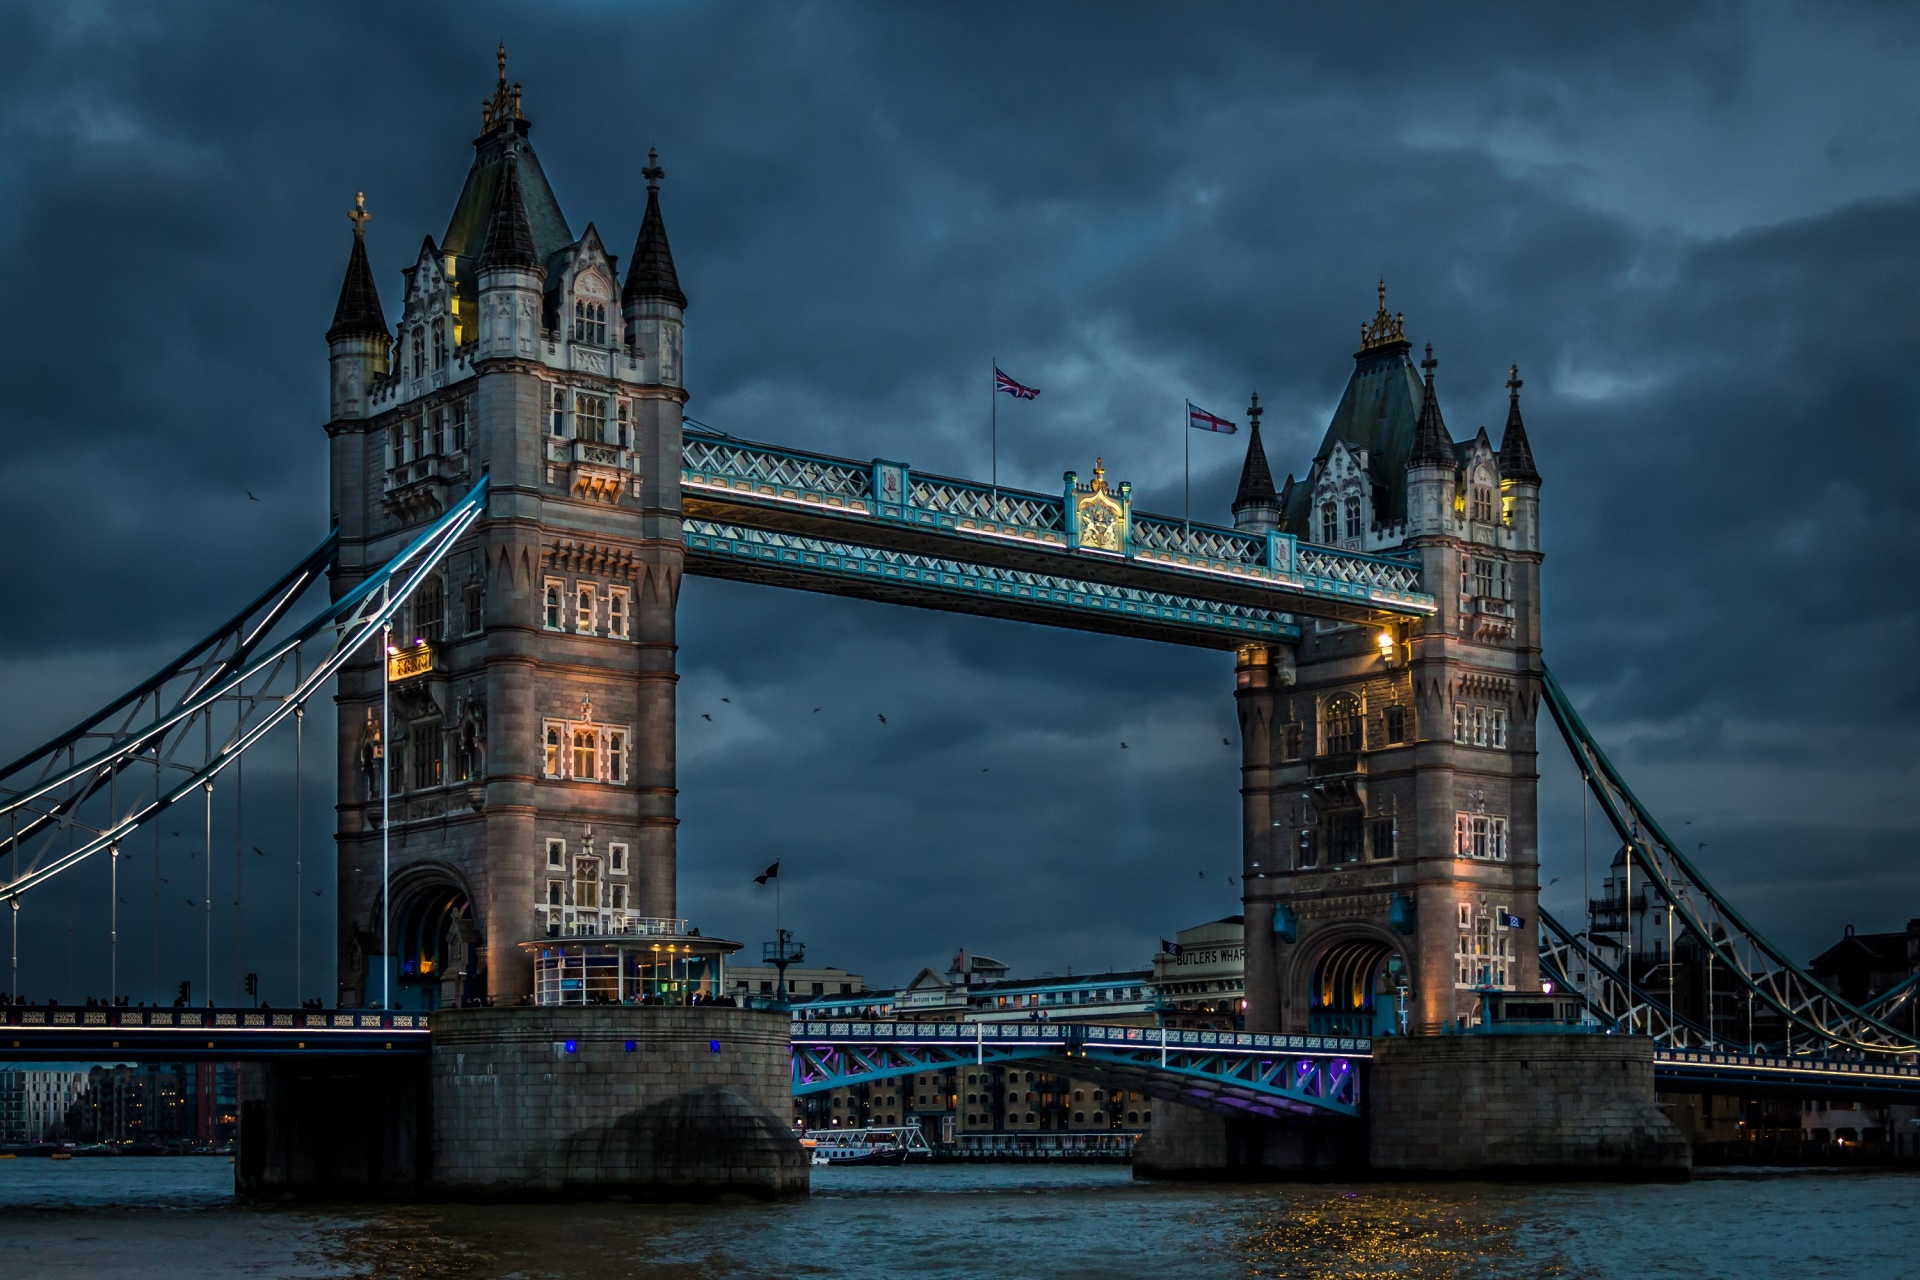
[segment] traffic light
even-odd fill
[[[175,1007],[189,1007],[191,1002],[191,982],[182,980],[178,985],[178,992],[174,1003]]]
[[[248,972],[244,977],[244,991],[250,997],[257,997],[259,975],[255,972]]]

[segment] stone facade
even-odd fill
[[[436,1014],[431,1075],[434,1186],[443,1194],[502,1197],[612,1195],[659,1199],[697,1199],[728,1193],[769,1199],[808,1191],[808,1159],[787,1126],[791,1109],[787,1019],[783,1013],[709,1007],[610,1007],[461,1010]]]
[[[682,307],[658,204],[659,168],[647,167],[648,202],[627,282],[593,226],[573,235],[527,141],[529,126],[503,72],[462,191],[441,241],[427,237],[407,273],[397,334],[389,332],[364,251],[364,210],[356,210],[355,243],[330,342],[330,506],[341,540],[331,586],[337,599],[412,539],[484,474],[490,482],[488,513],[396,618],[391,722],[383,725],[381,655],[366,653],[342,670],[337,691],[340,1003],[380,1001],[389,965],[398,1008],[483,996],[512,1001],[530,992],[530,966],[518,943],[554,932],[609,932],[631,917],[675,916],[675,606],[683,567],[680,496]],[[392,955],[382,954],[382,790],[391,805]]]
[[[1644,1037],[1569,1034],[1438,1036],[1376,1041],[1368,1083],[1368,1161],[1375,1174],[1539,1174],[1559,1177],[1686,1178],[1692,1165],[1688,1140],[1656,1106],[1652,1042]]]
[[[1396,1029],[1397,986],[1406,981],[1409,1032],[1430,1032],[1474,1017],[1477,987],[1528,991],[1536,985],[1537,879],[1535,722],[1541,671],[1538,481],[1520,415],[1516,372],[1502,447],[1496,450],[1483,430],[1465,445],[1454,441],[1441,418],[1430,355],[1417,373],[1399,319],[1388,314],[1382,309],[1366,333],[1348,389],[1305,478],[1273,491],[1256,429],[1235,510],[1243,528],[1278,527],[1297,536],[1303,558],[1317,545],[1416,557],[1439,612],[1424,622],[1367,627],[1310,619],[1298,645],[1244,647],[1236,665],[1236,693],[1243,740],[1243,865],[1248,1030],[1373,1035]]]

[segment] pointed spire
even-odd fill
[[[365,224],[371,217],[364,208],[364,193],[356,193],[355,207],[347,214],[354,225],[354,237],[348,265],[332,324],[326,335],[329,342],[339,338],[376,336],[385,338],[390,336],[379,299],[375,280],[364,248]]]
[[[1264,411],[1260,406],[1256,391],[1247,410],[1250,428],[1248,447],[1237,489],[1231,508],[1236,516],[1249,507],[1262,506],[1273,507],[1277,503],[1273,480],[1260,435],[1260,419]]]
[[[516,267],[537,269],[542,265],[535,251],[532,233],[527,217],[519,179],[517,151],[510,142],[496,190],[493,206],[489,216],[480,263],[480,267]]]
[[[1419,363],[1424,375],[1424,391],[1408,462],[1409,468],[1424,466],[1442,466],[1453,468],[1457,466],[1452,440],[1441,415],[1434,383],[1434,372],[1438,362],[1432,357],[1432,344],[1427,344],[1425,358]]]
[[[1510,394],[1510,406],[1498,459],[1502,479],[1538,485],[1542,480],[1536,468],[1519,406],[1519,392],[1523,384],[1516,365],[1510,367],[1510,378],[1506,385]]]
[[[482,99],[483,119],[482,136],[525,121],[521,108],[521,85],[517,82],[509,86],[506,76],[507,53],[503,41],[497,49],[498,80],[495,92],[491,99]]]
[[[659,205],[659,184],[665,173],[657,164],[657,150],[649,148],[648,164],[641,172],[647,183],[648,197],[629,272],[622,291],[622,303],[643,299],[663,299],[684,310],[688,301],[679,284]]]

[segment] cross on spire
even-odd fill
[[[1252,393],[1250,403],[1247,412],[1252,430],[1257,433],[1259,426],[1260,419],[1264,411],[1259,404],[1257,391]]]
[[[354,225],[354,233],[356,237],[364,237],[364,224],[372,217],[364,208],[364,192],[356,192],[355,205],[349,212],[348,216]]]
[[[506,86],[506,74],[507,54],[503,40],[499,45],[497,51],[498,79],[498,88],[504,90]]]
[[[647,188],[650,192],[658,190],[660,181],[664,178],[664,170],[658,166],[657,161],[658,156],[657,149],[650,147],[648,155],[648,165],[642,169],[642,175],[647,183]]]
[[[1510,366],[1510,377],[1505,385],[1510,393],[1510,400],[1516,402],[1523,383],[1518,374],[1517,364]]]
[[[495,93],[488,99],[483,99],[483,132],[488,132],[524,118],[521,111],[521,87],[517,83],[509,87],[506,75],[507,54],[503,41],[496,51],[498,75]]]
[[[1433,373],[1439,363],[1433,356],[1433,346],[1429,342],[1425,347],[1425,357],[1420,363],[1420,367],[1424,371],[1427,382],[1432,383]]]

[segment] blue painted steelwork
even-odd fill
[[[980,1023],[834,1022],[794,1024],[792,1032],[792,1088],[797,1097],[919,1072],[1021,1061],[1044,1061],[1049,1072],[1122,1083],[1157,1097],[1228,1114],[1358,1116],[1361,1100],[1358,1063],[1371,1057],[1370,1039],[1180,1030],[1067,1023],[984,1024]]]
[[[1301,633],[1290,615],[1229,603],[884,549],[802,535],[689,518],[683,521],[683,535],[689,554],[753,565],[766,565],[827,577],[891,585],[938,594],[1004,601],[1038,610],[1127,618],[1171,627],[1230,636],[1238,640],[1297,640]]]
[[[373,1010],[268,1010],[264,1009],[0,1006],[0,1055],[14,1061],[256,1061],[287,1057],[352,1056],[425,1056],[431,1049],[429,1015]]]
[[[691,506],[702,500],[766,512],[772,529],[792,517],[833,520],[848,526],[834,541],[885,543],[891,530],[924,531],[952,539],[952,561],[969,563],[982,553],[964,550],[969,544],[1041,555],[1046,571],[1071,580],[1085,575],[1073,566],[1095,556],[1193,580],[1195,595],[1204,599],[1208,582],[1271,593],[1275,613],[1315,600],[1396,616],[1427,617],[1438,611],[1434,597],[1422,588],[1420,564],[1412,557],[1373,555],[1298,544],[1290,534],[1261,535],[1133,512],[1123,485],[1111,492],[1127,514],[1119,553],[1082,548],[1075,518],[1076,474],[1067,472],[1061,496],[992,487],[968,480],[916,474],[903,462],[843,460],[689,429],[683,439],[682,490]],[[729,523],[759,525],[734,515]]]

